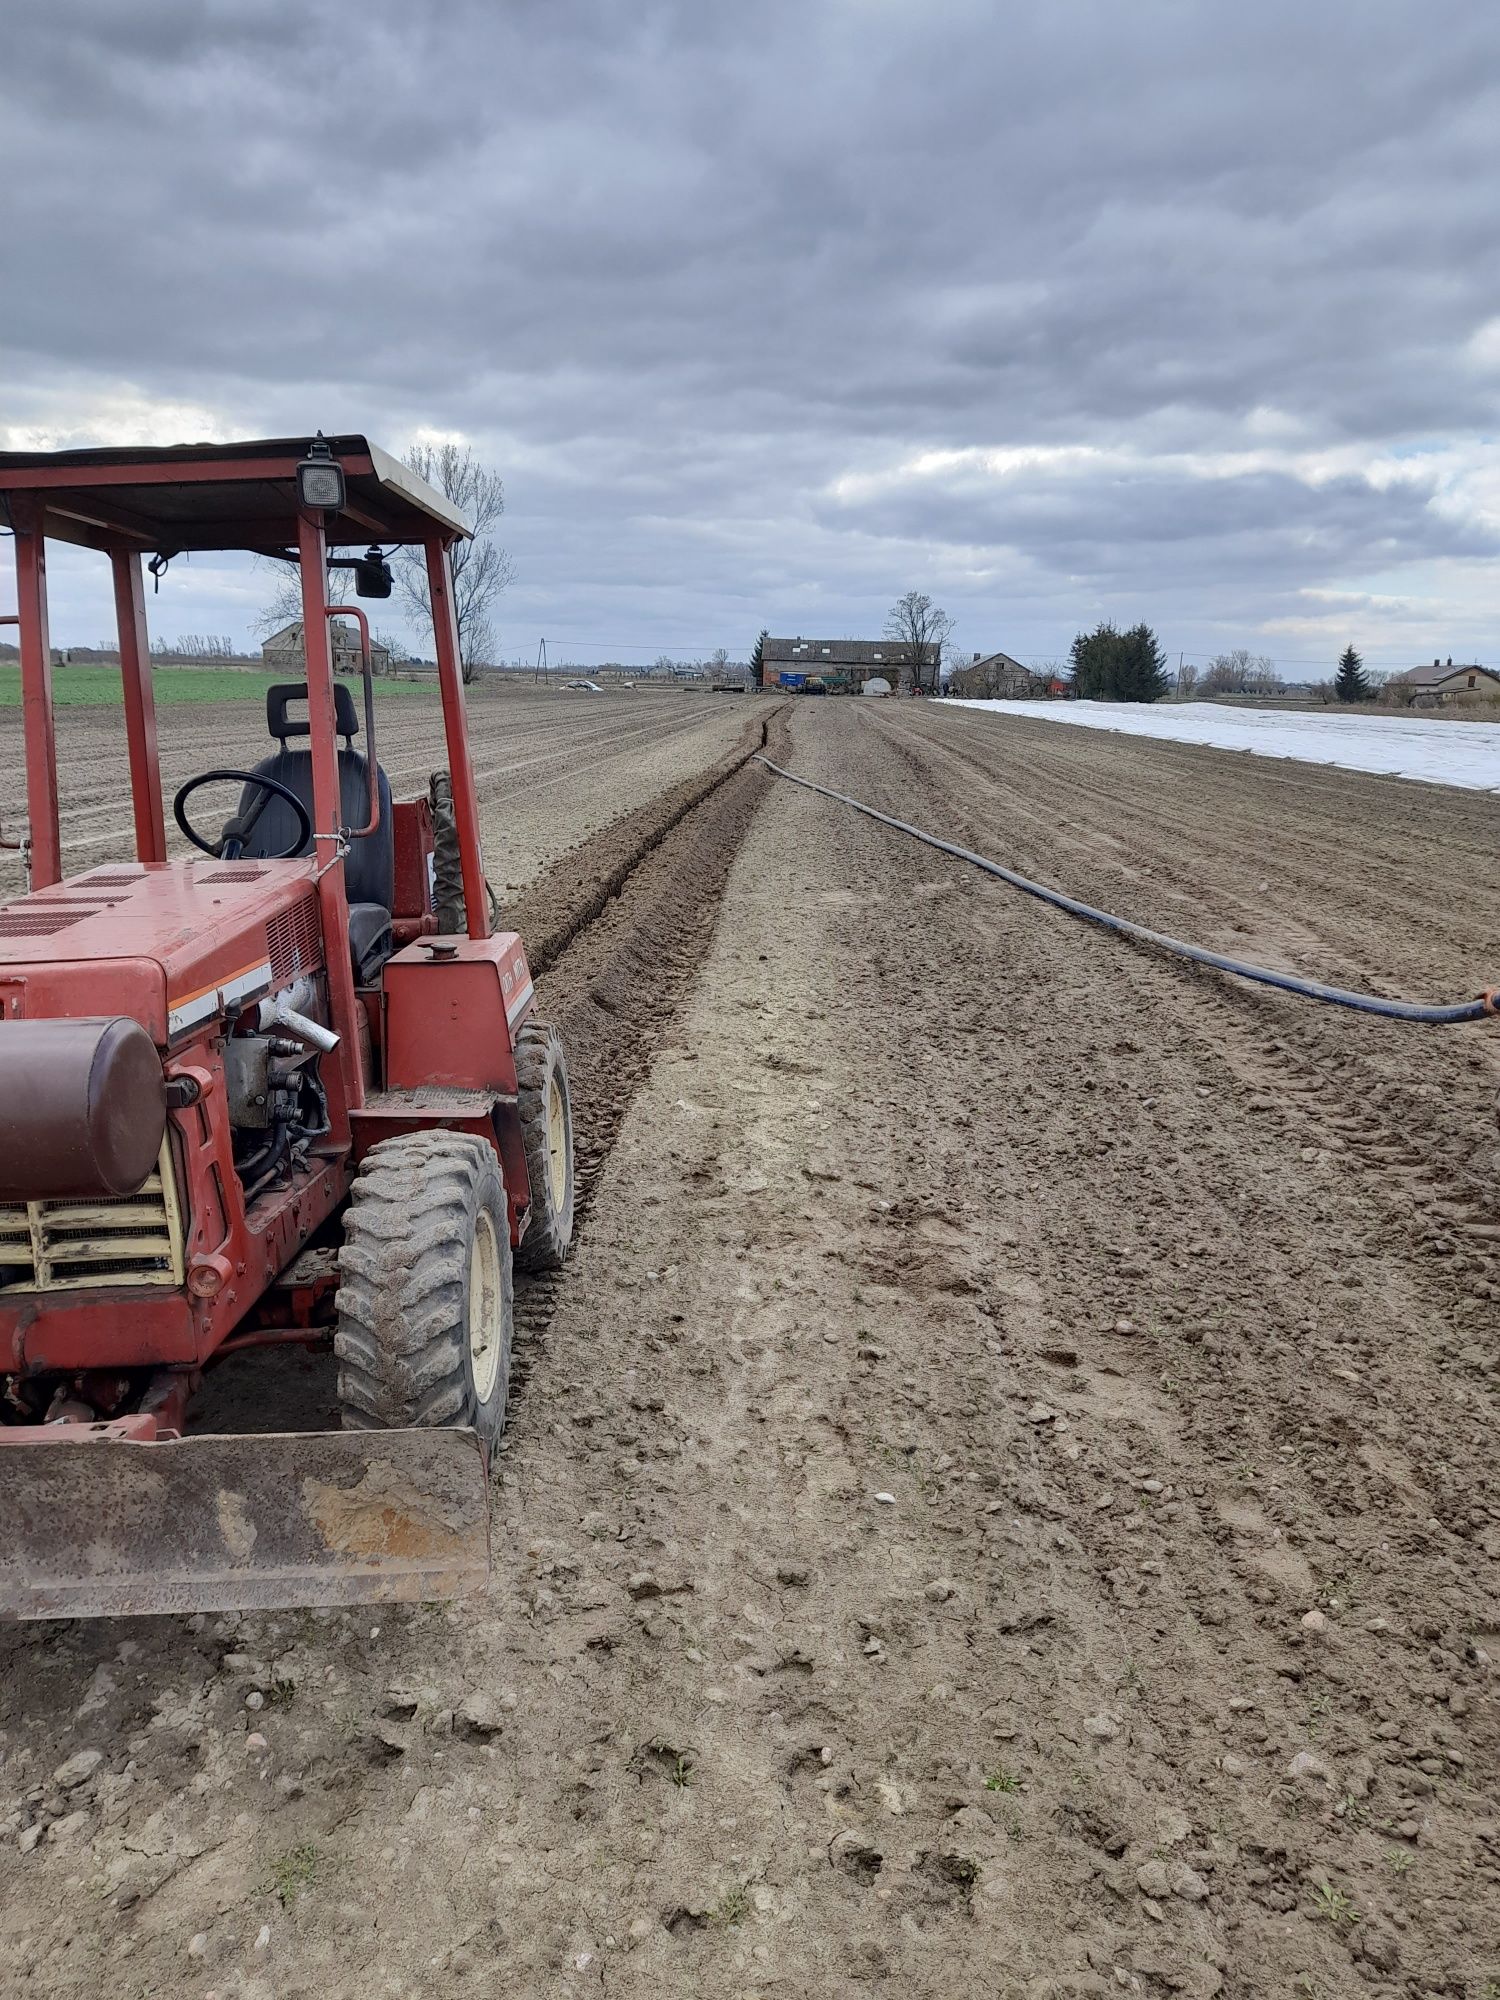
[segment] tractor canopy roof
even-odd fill
[[[277,551],[295,543],[297,532],[296,466],[309,455],[312,440],[306,437],[216,444],[79,449],[50,452],[0,452],[0,517],[8,513],[12,494],[34,495],[47,536],[97,548],[128,546],[165,553],[211,550]],[[360,435],[339,435],[324,440],[345,475],[345,505],[325,515],[326,538],[333,545],[367,542],[420,543],[436,528],[446,540],[472,533],[462,512],[410,469]]]

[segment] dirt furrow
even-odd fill
[[[643,689],[593,697],[522,687],[470,689],[470,738],[490,877],[500,893],[512,893],[577,844],[662,792],[673,789],[724,756],[746,724],[745,704],[667,690]],[[58,710],[60,814],[66,866],[75,871],[133,850],[122,716],[118,709],[66,708]],[[170,820],[170,800],[179,783],[204,768],[253,764],[268,751],[262,701],[250,698],[213,708],[162,705],[158,717],[171,852],[187,852]],[[436,693],[423,691],[381,700],[377,716],[379,752],[398,797],[424,791],[429,772],[448,763]],[[0,711],[0,827],[13,836],[24,816],[25,787],[19,711]],[[21,874],[15,856],[0,850],[0,895],[18,892]],[[228,804],[229,790],[202,796],[204,813]]]
[[[746,726],[735,750],[706,773],[647,803],[548,871],[502,919],[526,938],[542,1017],[558,1027],[569,1055],[576,1132],[578,1221],[587,1217],[595,1184],[626,1111],[692,988],[717,916],[728,873],[768,781],[753,759],[759,750],[787,743],[785,708],[767,703]],[[521,1281],[517,1291],[520,1348],[544,1334],[565,1280],[551,1277]],[[525,1358],[518,1369],[518,1384],[525,1381]]]

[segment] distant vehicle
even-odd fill
[[[594,693],[602,693],[603,689],[600,684],[591,680],[578,680],[565,684],[566,691],[580,691]]]

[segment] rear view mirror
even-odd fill
[[[373,545],[365,556],[353,563],[356,595],[362,598],[387,599],[392,595],[393,579],[389,564]]]

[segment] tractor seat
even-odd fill
[[[353,838],[345,862],[351,953],[357,985],[371,985],[393,947],[391,924],[395,871],[391,788],[385,773],[377,764],[379,824],[374,833]],[[254,766],[254,771],[287,787],[313,812],[311,747],[289,748],[288,738],[309,736],[308,718],[289,716],[288,704],[307,701],[306,682],[274,685],[267,692],[267,727],[279,748]],[[360,726],[350,691],[343,682],[334,682],[335,728],[343,742],[338,753],[342,823],[359,827],[368,821],[368,764],[352,744]],[[243,858],[266,858],[286,851],[296,831],[296,819],[287,804],[272,794],[243,848]],[[257,795],[246,787],[238,809],[243,814]],[[306,841],[296,852],[311,852]]]

